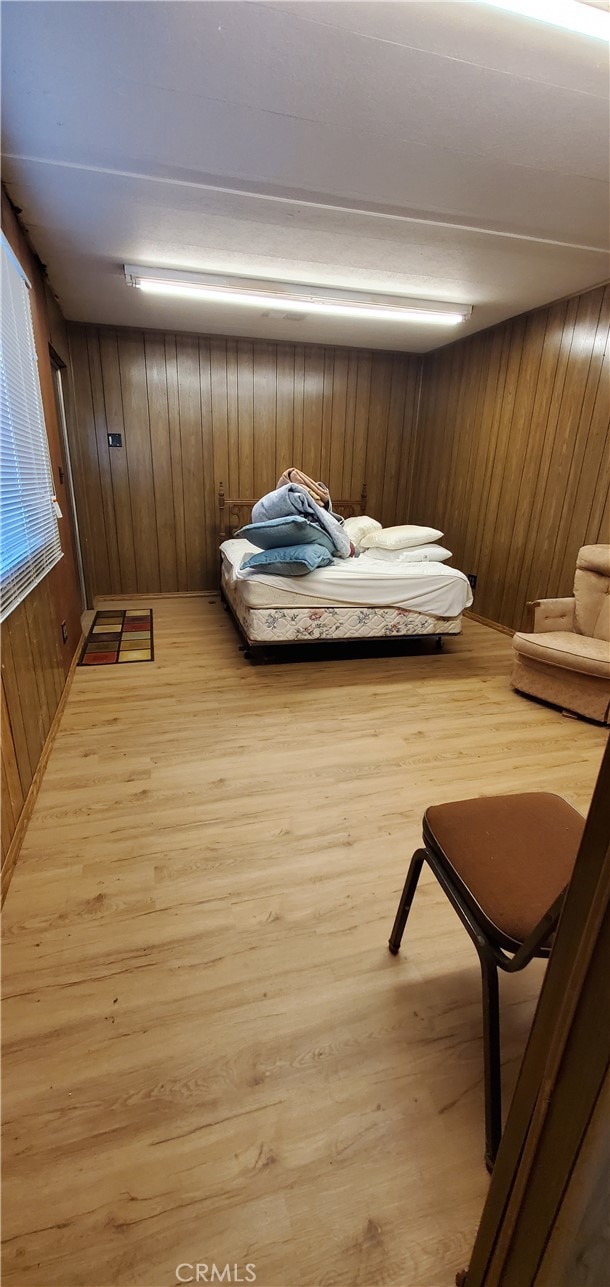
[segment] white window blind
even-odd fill
[[[1,265],[0,426],[0,621],[4,619],[44,577],[62,556],[57,519],[53,508],[54,488],[43,410],[29,296],[29,285],[3,234],[0,249]]]

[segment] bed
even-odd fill
[[[277,577],[240,569],[244,559],[256,549],[247,541],[233,536],[236,530],[249,521],[254,500],[227,498],[221,485],[219,492],[220,575],[222,600],[231,612],[242,637],[244,654],[252,660],[263,659],[272,649],[304,644],[433,639],[440,648],[444,637],[460,635],[462,611],[473,601],[470,586],[464,574],[442,563],[385,564],[362,553],[358,559],[335,559],[330,567],[321,568],[303,577]],[[333,501],[333,508],[344,517],[366,512],[366,487],[357,500]]]

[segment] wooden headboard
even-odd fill
[[[236,499],[225,496],[224,486],[221,481],[218,492],[219,528],[219,537],[220,543],[233,536],[234,531],[251,520],[251,512],[256,500],[252,499]],[[333,500],[333,511],[344,517],[348,517],[366,513],[367,489],[364,481],[359,500]]]

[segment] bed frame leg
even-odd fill
[[[439,634],[436,639],[436,646],[437,650],[442,650],[443,646],[443,637]]]

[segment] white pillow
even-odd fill
[[[437,529],[415,525],[403,525],[382,529],[370,533],[361,540],[362,547],[366,549],[373,547],[397,550],[419,546],[435,541],[443,536],[443,532]]]
[[[366,535],[371,534],[376,530],[381,529],[381,524],[377,521],[367,516],[363,515],[361,516],[353,516],[345,519],[343,526],[345,531],[355,546],[361,546],[363,539]]]
[[[442,546],[434,544],[428,544],[420,546],[397,549],[391,549],[380,547],[369,547],[365,552],[367,556],[382,561],[395,563],[436,562],[444,562],[452,557],[452,552]]]

